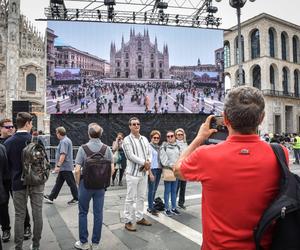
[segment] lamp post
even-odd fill
[[[238,26],[237,24],[238,32],[238,73],[238,85],[242,85],[243,83],[243,74],[242,55],[242,44],[241,25],[241,18],[240,20],[241,14],[241,10],[247,1],[248,0],[229,0],[229,5],[237,10],[237,16]],[[220,2],[223,0],[216,0],[216,2]],[[249,0],[250,2],[254,2],[256,0]]]

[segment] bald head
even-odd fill
[[[91,123],[90,125],[89,123],[88,130],[88,134],[90,138],[100,138],[102,135],[103,130],[101,126],[100,126],[96,123]]]

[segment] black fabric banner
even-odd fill
[[[205,121],[207,115],[197,114],[142,114],[137,114],[52,114],[50,120],[50,131],[51,135],[50,142],[52,146],[58,145],[58,139],[56,138],[55,131],[57,127],[62,126],[66,129],[67,135],[72,141],[74,146],[79,146],[85,143],[89,140],[88,135],[88,125],[93,122],[98,123],[104,130],[101,139],[106,145],[112,145],[112,143],[115,139],[117,133],[122,132],[126,137],[130,132],[128,122],[131,117],[136,117],[140,120],[141,126],[140,133],[145,136],[150,140],[150,132],[155,129],[161,131],[161,142],[166,140],[165,135],[168,130],[174,130],[178,128],[182,128],[185,130],[187,137],[187,142],[189,143],[193,140],[197,133],[201,124]]]

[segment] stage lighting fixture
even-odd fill
[[[101,20],[101,14],[100,10],[97,10],[98,19]]]
[[[136,13],[134,11],[133,13],[133,22],[135,22],[136,17]]]
[[[51,7],[51,15],[53,19],[55,16],[54,9],[55,8]]]
[[[216,6],[208,6],[207,8],[207,12],[210,13],[217,13],[218,9]]]
[[[64,5],[64,0],[50,0],[50,4],[53,4]]]
[[[55,6],[55,10],[56,16],[60,18],[59,7],[57,6]]]
[[[145,12],[144,15],[144,22],[148,21],[147,20],[147,12]]]
[[[104,5],[109,6],[116,5],[116,4],[115,0],[104,0]]]
[[[157,4],[157,8],[160,9],[167,9],[168,7],[168,3],[167,2],[163,2],[159,1]]]
[[[178,13],[175,17],[175,21],[178,26],[179,20],[179,16]]]
[[[76,9],[76,19],[80,18],[79,17],[79,9]]]
[[[163,9],[160,9],[159,12],[159,21],[162,22],[164,21],[164,13]]]

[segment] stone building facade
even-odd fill
[[[44,128],[45,110],[45,76],[46,72],[45,53],[45,42],[43,38],[33,26],[28,22],[24,16],[20,15],[20,0],[0,0],[0,87],[0,117],[12,117],[12,102],[22,100],[30,101],[32,108],[32,112],[37,118],[37,126],[40,130]]]
[[[47,40],[47,84],[51,84],[51,79],[55,78],[54,77],[55,59],[55,52],[56,50],[54,46],[54,42],[57,37],[52,29],[48,28],[47,28],[46,32]]]
[[[164,45],[162,53],[158,49],[157,39],[155,36],[155,40],[154,45],[150,40],[150,38],[148,30],[144,30],[144,36],[140,32],[136,35],[134,29],[130,29],[130,39],[126,44],[124,41],[124,37],[122,37],[121,49],[117,50],[115,43],[111,43],[110,55],[111,73],[111,78],[119,78],[135,80],[138,79],[170,79],[169,70],[169,57],[168,46]]]
[[[224,55],[225,77],[230,78],[231,86],[238,85],[238,63],[240,57],[243,65],[243,84],[254,86],[262,90],[265,97],[266,105],[266,116],[260,128],[261,133],[265,133],[269,132],[276,133],[280,133],[284,132],[291,133],[300,131],[300,93],[299,89],[300,83],[300,26],[288,22],[267,14],[263,13],[246,21],[241,24],[242,36],[242,55],[239,57],[237,37],[237,26],[233,27],[228,31],[224,31]]]

